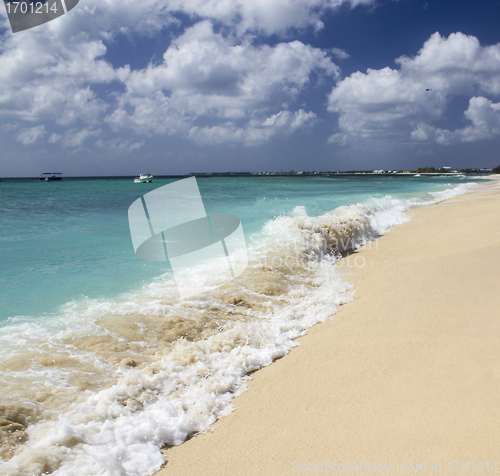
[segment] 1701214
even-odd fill
[[[57,4],[54,2],[50,8],[48,2],[42,3],[44,2],[5,2],[5,4],[8,14],[15,13],[48,13],[50,12],[57,13]]]
[[[498,461],[491,462],[475,461],[448,461],[449,472],[461,472],[463,473],[468,472],[483,473],[498,472]]]

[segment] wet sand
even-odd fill
[[[350,470],[353,462],[355,472],[392,472],[410,472],[412,463],[414,472],[431,473],[433,464],[441,463],[441,473],[455,473],[456,461],[467,462],[468,473],[481,471],[498,474],[500,465],[500,184],[491,182],[472,193],[428,207],[411,210],[412,222],[394,228],[386,235],[343,260],[340,269],[355,287],[355,301],[342,307],[332,320],[313,327],[299,341],[301,345],[273,364],[253,374],[247,391],[234,401],[235,411],[217,422],[209,431],[165,452],[168,462],[157,476],[212,475],[278,475],[338,472]],[[460,462],[459,474],[467,467]],[[498,461],[498,471],[493,470],[494,461]]]

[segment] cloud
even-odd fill
[[[24,123],[43,123],[50,142],[59,141],[67,147],[79,147],[90,131],[117,135],[133,131],[139,135],[164,134],[196,139],[202,133],[194,131],[226,130],[218,136],[233,141],[241,133],[227,134],[228,129],[253,131],[255,140],[241,139],[243,143],[255,143],[257,137],[267,138],[260,125],[266,118],[287,110],[295,119],[287,124],[290,132],[312,124],[295,104],[301,94],[311,86],[313,77],[338,78],[339,70],[328,55],[346,57],[345,53],[337,49],[327,52],[296,41],[282,42],[271,46],[255,43],[255,33],[283,33],[291,29],[318,26],[324,13],[343,4],[358,5],[354,0],[205,0],[142,0],[140,5],[131,0],[87,0],[63,17],[31,30],[29,35],[4,34],[0,47],[0,116]],[[161,63],[134,70],[127,66],[116,68],[110,63],[106,46],[126,36],[133,42],[138,36],[151,36],[174,24],[183,32],[167,46]],[[182,22],[175,16],[179,11],[187,14],[197,23],[182,31]],[[218,30],[214,31],[213,22],[218,22]]]
[[[49,143],[56,143],[60,141],[62,137],[60,134],[55,133],[51,134],[51,135],[47,141]]]
[[[301,110],[293,112],[287,110],[300,95],[301,91],[311,82],[312,73],[316,72],[329,77],[338,77],[338,68],[322,50],[294,41],[273,46],[263,45],[255,46],[249,41],[238,41],[214,32],[210,22],[203,21],[190,28],[172,43],[163,56],[164,61],[158,65],[150,65],[145,69],[131,72],[125,81],[126,92],[118,98],[119,107],[107,116],[106,120],[115,130],[129,127],[142,134],[179,134],[202,143],[221,143],[225,137],[230,143],[240,137],[244,143],[265,140],[270,135],[256,123],[267,118],[270,111],[277,110],[276,117],[294,117],[293,121],[284,121],[291,131],[309,125],[312,115]],[[242,136],[245,130],[250,131],[253,138],[249,141]],[[219,122],[219,124],[199,125],[203,121]],[[244,123],[238,127],[235,121]]]
[[[337,47],[334,47],[329,49],[332,55],[336,56],[337,58],[342,60],[345,59],[349,58],[350,56],[346,51],[342,49]]]
[[[397,59],[398,69],[385,68],[378,70],[368,69],[367,73],[357,72],[339,82],[328,96],[328,110],[339,115],[339,132],[349,137],[382,138],[397,140],[434,141],[441,144],[447,144],[456,141],[470,141],[490,137],[496,134],[495,121],[498,115],[496,105],[484,97],[476,97],[478,93],[495,96],[500,95],[500,44],[482,47],[476,37],[454,32],[447,39],[435,33],[426,42],[414,58],[404,56]],[[459,131],[449,131],[437,128],[431,123],[445,116],[449,100],[455,96],[470,96],[470,103],[465,115],[474,125]]]
[[[330,144],[338,144],[342,146],[345,146],[347,142],[348,136],[347,134],[339,133],[335,133],[330,136],[327,141]]]
[[[109,152],[118,153],[123,153],[132,152],[141,149],[144,145],[145,141],[135,142],[131,140],[116,139],[108,140],[103,140],[102,138],[97,141],[95,145],[100,149],[104,150],[109,153]]]
[[[22,144],[25,145],[33,144],[45,135],[45,129],[44,125],[37,126],[23,130],[15,136],[16,140]]]
[[[325,11],[337,8],[343,4],[348,4],[354,7],[360,5],[367,5],[374,4],[376,0],[251,0],[171,0],[166,2],[170,11],[181,11],[194,17],[198,17],[217,21],[234,28],[236,33],[240,36],[247,32],[263,33],[267,35],[284,33],[291,29],[303,28],[312,26],[316,29],[322,28],[321,18]]]
[[[488,139],[500,135],[500,103],[494,103],[490,100],[484,97],[472,97],[469,102],[469,106],[464,115],[472,124],[464,128],[453,131],[446,130],[426,124],[419,124],[416,129],[412,132],[412,136],[415,140],[426,141],[434,141],[440,144],[445,145],[458,142],[472,142],[477,140]]]
[[[113,107],[112,98],[99,97],[96,90],[104,85],[111,85],[115,90],[128,74],[130,68],[114,68],[104,57],[108,51],[103,41],[111,41],[119,34],[138,35],[158,31],[173,21],[170,14],[161,11],[164,5],[157,0],[142,0],[140,7],[130,0],[99,2],[95,0],[83,1],[67,15],[21,34],[4,33],[0,45],[0,116],[13,118],[20,121],[35,122],[43,121],[48,129],[52,123],[85,129],[90,124],[98,124],[108,110]]]
[[[88,137],[97,136],[99,135],[99,131],[94,131],[85,129],[81,130],[71,129],[65,132],[65,134],[63,139],[63,143],[64,147],[77,147],[81,146]]]
[[[27,121],[51,120],[63,124],[70,124],[78,119],[94,123],[107,107],[90,89],[90,85],[106,83],[119,80],[124,69],[115,70],[101,58],[106,52],[106,48],[101,41],[74,42],[70,45],[64,45],[60,38],[51,38],[47,35],[40,35],[45,40],[41,42],[38,35],[21,35],[22,41],[18,36],[10,37],[4,42],[0,62],[0,80],[2,84],[0,91],[0,113],[4,116],[8,116]]]
[[[472,126],[467,127],[460,131],[461,139],[468,142],[486,138],[491,138],[496,135],[500,135],[500,103],[495,104],[491,101],[484,97],[473,97],[470,101],[469,106],[464,115],[472,122]]]
[[[208,127],[192,127],[189,132],[189,138],[195,142],[200,144],[241,143],[248,145],[256,145],[266,141],[276,136],[286,136],[298,129],[304,129],[309,127],[317,121],[317,114],[300,109],[293,113],[286,110],[281,111],[268,117],[263,121],[252,120],[243,126],[238,127],[234,122],[227,122],[216,126]]]

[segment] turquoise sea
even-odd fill
[[[208,214],[229,213],[240,218],[246,238],[250,265],[243,275],[212,292],[184,300],[178,297],[168,262],[144,262],[134,255],[126,211],[133,202],[147,192],[180,179],[156,177],[153,183],[135,184],[131,178],[66,178],[60,182],[41,183],[36,179],[7,179],[0,186],[0,410],[9,424],[1,427],[0,473],[16,475],[52,474],[81,476],[106,474],[151,475],[164,461],[159,448],[165,444],[180,444],[191,434],[205,429],[219,416],[231,410],[231,399],[245,388],[248,373],[287,353],[295,345],[293,339],[316,323],[332,318],[338,306],[352,299],[352,291],[335,267],[335,258],[345,250],[371,240],[409,219],[405,210],[465,192],[479,177],[437,176],[338,175],[334,176],[289,176],[201,177],[196,180]]]

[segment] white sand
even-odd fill
[[[330,466],[314,466],[328,461],[345,464],[362,461],[394,464],[397,472],[402,464],[426,464],[426,472],[431,474],[431,464],[441,461],[442,473],[449,473],[448,461],[467,461],[472,474],[471,462],[497,462],[500,473],[500,187],[495,183],[486,186],[486,192],[469,194],[435,206],[412,210],[410,223],[394,228],[387,235],[344,260],[344,270],[348,270],[346,260],[361,256],[366,264],[345,277],[355,285],[355,301],[341,308],[331,321],[313,327],[288,356],[255,373],[247,391],[235,400],[236,410],[216,423],[210,431],[166,451],[168,462],[157,476],[188,475],[288,475],[314,469],[328,471]]]

